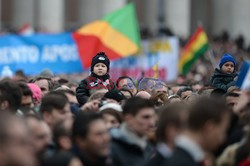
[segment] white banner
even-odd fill
[[[112,61],[110,70],[110,74],[112,79],[116,79],[120,76],[126,75],[138,80],[143,76],[148,77],[158,78],[165,81],[171,81],[176,80],[178,73],[178,65],[179,47],[179,43],[178,38],[174,37],[165,38],[157,39],[150,41],[142,41],[142,48],[139,54],[135,56],[131,56],[114,61]]]

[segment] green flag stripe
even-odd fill
[[[132,3],[131,3],[120,9],[109,14],[102,19],[103,20],[109,23],[112,27],[126,36],[133,42],[139,46],[140,44],[140,38],[138,24],[134,6]]]
[[[184,65],[182,70],[182,74],[186,75],[191,68],[194,63],[199,57],[204,55],[208,49],[208,43],[206,43],[206,44],[201,47],[201,48],[194,53],[194,57]]]

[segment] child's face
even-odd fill
[[[93,71],[96,75],[101,76],[105,75],[107,72],[107,66],[105,64],[101,63],[97,63],[97,65],[96,63],[93,69]]]
[[[224,65],[223,63],[222,70],[223,72],[227,74],[230,74],[234,72],[234,66],[233,62],[228,61],[228,63],[227,61]]]

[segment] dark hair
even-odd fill
[[[209,87],[203,87],[197,92],[199,95],[203,95],[210,96],[211,92],[215,89],[212,87],[211,87],[207,86]]]
[[[215,98],[219,98],[223,97],[226,93],[226,91],[222,89],[218,88],[215,89],[211,92],[210,97]]]
[[[154,108],[154,106],[153,102],[147,99],[144,99],[140,97],[133,97],[129,99],[125,102],[125,103],[123,107],[123,114],[129,114],[136,115],[141,109],[146,108]]]
[[[56,124],[53,130],[53,137],[55,144],[56,142],[57,147],[61,148],[60,145],[60,138],[64,136],[71,138],[71,132],[70,130],[66,128],[65,124],[64,122],[66,121],[60,121],[60,122]]]
[[[179,128],[183,125],[181,119],[181,112],[187,109],[187,106],[183,103],[174,103],[170,104],[161,108],[160,111],[161,112],[159,116],[158,126],[156,130],[156,136],[158,141],[161,142],[165,142],[166,138],[166,128],[169,126],[174,126],[178,128]]]
[[[15,73],[15,75],[21,76],[22,77],[26,77],[24,71],[22,70],[17,70]]]
[[[192,88],[190,87],[182,87],[184,88],[180,88],[177,92],[177,95],[181,97],[182,93],[188,91],[192,91],[193,92]]]
[[[118,78],[116,82],[116,87],[118,87],[119,83],[122,79],[127,79],[131,80],[131,81],[136,88],[136,85],[132,78],[128,76],[122,76]]]
[[[119,91],[121,90],[116,89],[113,89],[109,90],[109,91],[105,93],[104,98],[111,99],[112,99],[118,102],[122,102],[121,101],[126,99],[127,98],[123,95],[124,94]]]
[[[32,92],[30,88],[28,87],[27,83],[23,82],[19,82],[17,83],[22,92],[22,95],[25,96],[31,96],[32,98]]]
[[[238,97],[241,96],[237,93],[233,92],[229,92],[225,94],[225,97]]]
[[[58,82],[60,85],[64,85],[68,83],[70,81],[65,78],[60,78],[58,81]]]
[[[80,112],[76,117],[73,124],[73,128],[72,132],[73,138],[77,138],[75,137],[79,136],[83,138],[86,138],[88,134],[89,130],[89,126],[92,122],[97,120],[102,119],[102,118],[101,114],[100,114],[93,112]]]
[[[16,113],[17,109],[19,108],[21,104],[22,94],[21,90],[18,85],[14,82],[10,80],[3,80],[5,81],[0,81],[0,103],[7,101],[9,104],[9,109],[15,113]]]
[[[69,94],[75,96],[76,95],[75,92],[70,89],[59,89],[57,90],[54,91],[65,93],[63,94]]]
[[[130,96],[133,97],[133,96],[132,92],[128,89],[127,88],[124,88],[120,89],[120,92],[124,91],[125,92],[129,92]]]
[[[74,87],[78,87],[78,84],[73,82],[69,82],[65,85],[69,87],[69,88]]]
[[[212,121],[215,123],[220,123],[223,118],[225,114],[230,113],[230,109],[226,104],[225,100],[217,98],[214,98],[202,97],[198,99],[197,99],[190,108],[190,111],[188,119],[188,125],[189,129],[196,131],[202,130],[204,126],[208,121]]]
[[[54,86],[52,79],[49,77],[41,76],[37,76],[39,77],[36,77],[30,80],[29,82],[31,83],[35,83],[37,81],[43,80],[47,80],[49,89],[50,92],[53,88]]]
[[[42,99],[40,110],[41,113],[48,112],[50,112],[51,113],[53,109],[63,109],[68,102],[69,102],[65,94],[61,93],[63,92],[52,91],[45,95]]]

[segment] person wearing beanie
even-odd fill
[[[228,88],[235,85],[237,76],[238,75],[236,72],[236,61],[233,56],[232,56],[228,54],[224,54],[219,63],[219,68],[216,68],[212,77],[211,78],[210,84],[215,88],[224,90],[226,92]]]
[[[124,100],[126,99],[126,98],[123,93],[119,90],[117,89],[113,89],[115,90],[111,90],[107,92],[104,96],[104,98],[108,99],[112,99],[118,102],[119,103],[120,103]]]
[[[90,77],[89,75],[86,79],[82,80],[76,90],[76,96],[78,101],[80,105],[84,105],[87,101],[89,96],[90,96],[92,91],[90,90],[94,90],[109,89],[107,90],[115,89],[115,85],[110,78],[109,74],[108,73],[109,71],[110,61],[106,54],[103,52],[99,52],[92,58],[91,69],[90,67],[91,72]]]

